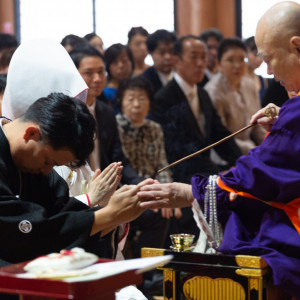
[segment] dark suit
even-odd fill
[[[153,92],[153,94],[157,93],[163,86],[163,85],[155,68],[153,67],[149,67],[151,68],[146,69],[140,76],[148,80],[151,84]]]
[[[185,95],[175,80],[173,79],[155,95],[155,99],[149,117],[161,124],[164,132],[166,153],[168,161],[171,163],[183,157],[201,149],[222,138],[231,133],[221,124],[221,121],[215,110],[207,93],[199,86],[197,86],[200,105],[202,111],[205,117],[205,135],[202,134],[199,128]],[[210,151],[207,151],[202,154],[189,159],[176,165],[172,169],[174,181],[188,183],[190,183],[191,177],[196,173],[201,173],[205,175],[217,174],[222,168],[214,163],[210,160]],[[195,235],[196,240],[199,234],[199,230],[193,218],[192,210],[188,207],[182,209],[182,218],[178,220],[172,218],[171,221],[169,234],[176,233],[190,233]],[[222,158],[229,162],[229,165],[233,165],[235,161],[241,154],[240,150],[233,140],[229,140],[215,148],[215,149]]]
[[[289,99],[288,93],[287,92],[284,87],[280,84],[280,82],[273,80],[275,79],[270,79],[268,83],[269,84],[267,89],[266,90],[263,98],[261,103],[263,107],[270,103],[274,103],[276,105],[281,107],[285,101]]]
[[[115,162],[121,161],[123,165],[122,178],[122,183],[127,184],[136,184],[143,180],[138,176],[137,172],[132,168],[127,157],[125,155],[122,149],[122,145],[120,139],[116,120],[114,110],[104,102],[97,99],[96,102],[95,112],[96,116],[98,133],[98,137],[100,142],[100,159],[101,169],[106,168],[110,163]]]
[[[202,89],[204,87],[209,80],[208,76],[205,74],[201,82],[198,83],[198,84]]]
[[[156,94],[154,103],[149,117],[161,124],[164,132],[167,157],[170,163],[205,147],[221,139],[231,133],[221,124],[221,120],[217,114],[207,93],[202,88],[198,86],[198,97],[200,100],[200,106],[205,118],[205,136],[201,133],[187,100],[183,92],[174,79],[169,83]],[[205,175],[216,174],[222,169],[210,160],[210,151],[207,151],[202,154],[188,160],[177,165],[172,168],[174,181],[177,181],[189,183],[193,174],[197,173],[201,173]],[[220,156],[229,163],[227,167],[234,165],[236,159],[242,154],[233,139],[231,139],[214,148]]]

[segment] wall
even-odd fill
[[[175,0],[176,10],[176,24],[178,36],[189,34],[193,34],[198,35],[204,30],[213,27],[220,29],[223,33],[225,37],[229,37],[237,35],[236,24],[236,0]]]
[[[4,33],[15,34],[15,17],[14,0],[1,0],[0,3],[0,32]]]

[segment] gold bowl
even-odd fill
[[[170,236],[172,243],[172,249],[176,250],[181,251],[189,250],[191,248],[195,236],[191,234],[186,234],[182,233],[180,234],[174,234],[170,235]]]

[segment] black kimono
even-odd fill
[[[10,152],[9,144],[1,127],[0,128],[0,266],[32,259],[38,256],[47,254],[53,252],[58,252],[62,249],[69,249],[73,247],[82,247],[87,251],[92,252],[101,257],[112,258],[115,256],[115,249],[117,249],[117,242],[115,238],[115,230],[103,238],[100,238],[100,232],[91,237],[90,234],[94,218],[94,211],[99,208],[88,209],[86,205],[75,199],[69,196],[68,186],[62,178],[53,170],[47,175],[26,174],[19,171],[14,164]],[[112,244],[112,238],[115,240]]]

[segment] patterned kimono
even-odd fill
[[[223,227],[224,232],[223,241],[219,249],[222,253],[236,254],[261,255],[273,270],[274,285],[279,285],[294,297],[300,297],[300,222],[299,218],[300,204],[300,97],[298,96],[287,101],[282,107],[269,135],[261,145],[250,151],[248,156],[243,156],[237,161],[236,166],[225,174],[219,176],[217,191],[217,207],[218,217]],[[207,185],[207,178],[196,174],[192,179],[193,193],[203,210],[205,189]],[[236,192],[239,196],[233,201],[229,201],[229,192]]]
[[[138,128],[134,127],[127,117],[119,113],[116,118],[117,120],[120,136],[124,151],[134,169],[138,172],[139,176],[147,178],[151,177],[156,179],[163,183],[170,182],[172,181],[171,172],[168,170],[162,172],[156,175],[156,172],[168,164],[166,157],[163,132],[159,124],[149,120],[145,120],[144,124]]]

